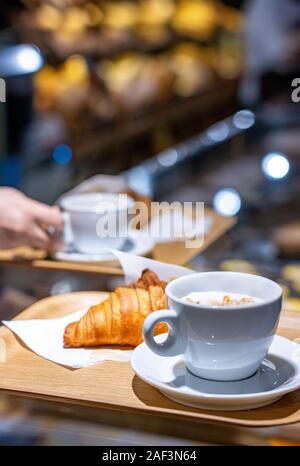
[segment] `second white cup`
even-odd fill
[[[68,196],[62,199],[60,204],[65,216],[65,227],[68,237],[71,237],[73,244],[78,252],[85,254],[99,254],[106,248],[121,249],[128,235],[129,210],[134,201],[125,194],[95,193],[83,193]]]

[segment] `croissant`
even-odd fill
[[[117,287],[115,291],[110,293],[107,299],[98,305],[92,306],[86,314],[77,322],[71,323],[66,327],[64,335],[64,347],[68,348],[89,347],[96,347],[105,345],[136,346],[140,344],[143,340],[142,335],[142,329],[145,318],[154,311],[165,309],[167,308],[167,299],[164,291],[166,283],[159,280],[156,274],[146,269],[139,280],[128,287]],[[155,328],[155,334],[159,334],[167,332],[167,324],[161,323]]]

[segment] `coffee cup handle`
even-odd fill
[[[178,336],[179,335],[178,328],[178,317],[175,311],[169,310],[160,310],[152,313],[145,319],[143,327],[143,334],[146,345],[155,353],[161,356],[167,357],[171,357],[176,356],[182,353],[182,348]],[[153,332],[157,324],[161,323],[163,322],[167,323],[169,327],[168,335],[165,341],[161,343],[156,342],[154,338]]]
[[[68,247],[72,245],[73,241],[73,237],[71,224],[70,217],[69,213],[65,211],[62,212],[64,222],[63,239],[63,241],[66,247]]]

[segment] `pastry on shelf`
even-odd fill
[[[88,84],[89,80],[89,75],[85,60],[82,56],[71,56],[59,67],[53,67],[49,65],[44,66],[35,76],[35,85],[37,93],[37,101],[54,102],[63,97],[71,89],[76,89],[76,91]]]
[[[89,2],[84,5],[84,9],[87,14],[88,18],[88,26],[93,27],[98,27],[102,24],[104,17],[104,13],[103,11],[98,4],[97,4]]]
[[[36,9],[35,17],[38,27],[46,30],[53,31],[57,30],[61,26],[63,19],[63,12],[57,8],[51,5],[47,4],[43,4]]]
[[[114,29],[132,29],[136,25],[138,18],[138,6],[135,2],[123,1],[121,2],[109,2],[105,4],[103,25],[106,27]]]
[[[87,65],[85,60],[82,56],[78,55],[73,55],[68,58],[64,63],[62,67],[62,71],[64,78],[70,83],[82,84],[86,83],[89,79],[89,74]]]
[[[84,59],[79,56],[71,56],[59,67],[46,66],[35,76],[36,98],[36,102],[38,110],[43,111],[56,111],[63,116],[69,128],[71,128],[78,125],[78,120],[81,116],[89,95],[91,83],[87,67]],[[86,123],[88,119],[86,117],[82,122],[82,124]]]
[[[201,90],[206,87],[213,76],[212,70],[209,67],[203,60],[202,51],[201,47],[191,43],[183,43],[173,49],[170,55],[170,65],[176,77],[174,86],[174,90],[177,95],[181,97],[189,97],[196,94]]]
[[[217,20],[220,26],[228,31],[233,33],[237,33],[241,32],[243,24],[243,17],[241,13],[238,9],[226,5],[218,4],[218,11]]]
[[[167,67],[163,57],[153,57],[141,54],[135,54],[131,53],[122,55],[113,60],[101,61],[98,68],[98,72],[102,77],[108,88],[116,97],[122,109],[128,111],[134,111],[139,110],[166,99],[172,94],[174,76],[171,70]]]
[[[165,25],[169,23],[175,11],[175,2],[172,0],[141,0],[139,10],[138,22],[141,24],[151,26]]]
[[[38,28],[51,35],[45,37],[45,43],[51,47],[52,45],[60,51],[60,48],[66,48],[65,56],[66,55],[75,51],[80,51],[97,49],[95,42],[102,38],[100,28],[103,18],[103,12],[99,6],[90,2],[86,2],[83,7],[74,6],[64,9],[60,9],[48,4],[42,4],[36,11],[31,23],[36,24],[37,30]],[[97,31],[97,35],[90,35],[90,31]]]
[[[89,23],[89,16],[87,12],[83,8],[75,7],[71,7],[66,9],[64,14],[63,21],[62,26],[61,24],[60,32],[68,36],[68,35],[73,36],[82,35],[87,27]]]
[[[137,25],[135,29],[135,35],[139,41],[140,41],[146,46],[160,47],[168,43],[171,37],[171,32],[169,26],[170,21],[175,11],[175,2],[172,0],[140,0],[139,13]]]
[[[109,60],[102,60],[99,62],[98,69],[99,73],[107,84],[108,88],[116,92],[120,92],[130,84],[138,74],[145,63],[145,59],[142,55],[134,53],[127,53],[119,56],[113,59]]]
[[[66,327],[64,335],[64,346],[68,348],[91,347],[97,347],[107,345],[130,346],[135,347],[143,341],[142,332],[143,324],[146,317],[153,312],[167,308],[167,299],[165,293],[165,289],[166,283],[160,280],[157,275],[149,270],[145,270],[142,274],[141,278],[130,286],[119,287],[109,294],[108,298],[98,305],[92,306],[84,316],[77,322],[71,323]],[[156,328],[155,334],[167,333],[167,324],[161,323]]]
[[[173,96],[174,74],[170,68],[166,66],[164,57],[153,57],[153,58],[146,60],[144,66],[140,71],[135,80],[133,86],[136,86],[136,91],[134,97],[132,90],[128,88],[124,94],[124,96],[127,100],[128,104],[132,106],[132,96],[138,107],[140,101],[140,107],[161,103],[169,100]]]

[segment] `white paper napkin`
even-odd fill
[[[85,367],[105,360],[124,361],[130,360],[132,351],[128,350],[104,349],[99,350],[87,349],[65,349],[62,344],[64,331],[65,327],[70,323],[78,320],[87,312],[87,308],[83,310],[76,312],[62,318],[55,319],[12,321],[3,321],[3,324],[10,329],[33,351],[37,354],[47,359],[60,364],[75,368]]]
[[[109,249],[118,259],[124,272],[125,279],[125,283],[128,284],[137,280],[145,269],[149,269],[156,273],[160,279],[168,282],[169,281],[174,278],[178,278],[195,272],[191,270],[184,267],[157,261],[147,258],[130,254],[117,250]]]
[[[31,320],[23,320],[3,321],[3,324],[16,334],[30,349],[40,356],[59,364],[74,368],[81,368],[107,360],[120,361],[129,361],[131,356],[132,350],[125,350],[106,348],[94,349],[67,349],[63,347],[63,336],[65,328],[68,324],[78,320],[86,313],[87,309],[82,310],[57,319]],[[112,251],[119,260],[123,268],[125,276],[125,282],[129,283],[139,278],[143,270],[148,268],[157,273],[160,279],[168,281],[173,278],[182,276],[193,273],[191,270],[181,267],[163,263],[146,258],[112,250]]]

